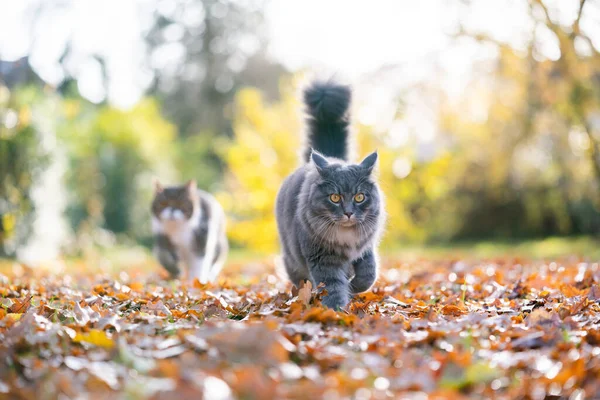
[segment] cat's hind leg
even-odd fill
[[[198,282],[205,284],[209,282],[210,272],[210,265],[207,265],[205,256],[193,256],[188,264],[189,266],[189,280],[192,281],[196,278],[200,281]]]
[[[216,281],[221,270],[226,261],[229,248],[228,243],[226,238],[223,238],[217,248],[217,252],[216,259],[213,264],[210,270],[209,279],[212,283]]]
[[[298,266],[292,261],[290,257],[284,254],[282,257],[283,261],[288,277],[295,287],[299,288],[303,285],[305,281],[311,281],[307,268]]]

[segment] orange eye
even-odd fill
[[[331,194],[329,197],[332,202],[337,204],[338,203],[340,202],[341,198],[342,197],[338,194]]]
[[[362,203],[365,199],[365,195],[363,193],[359,193],[354,196],[354,201],[357,203]]]

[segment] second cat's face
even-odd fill
[[[371,178],[371,173],[377,157],[376,152],[360,164],[350,165],[344,165],[340,163],[332,162],[317,154],[312,157],[319,173],[319,178],[315,183],[314,188],[309,195],[308,203],[311,213],[336,225],[343,227],[360,226],[366,224],[375,223],[380,211],[380,195],[376,185]]]
[[[179,186],[162,187],[157,181],[155,184],[155,196],[152,203],[152,212],[154,216],[161,220],[189,220],[193,214],[197,195],[196,190],[196,185],[194,181],[191,181],[186,184]]]

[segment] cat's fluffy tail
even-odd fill
[[[349,119],[349,111],[351,100],[351,90],[349,86],[329,81],[325,82],[315,82],[304,90],[304,100],[307,117],[307,139],[303,157],[306,162],[310,161],[311,148],[326,156],[347,160],[349,155],[350,128]]]

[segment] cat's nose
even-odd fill
[[[353,214],[352,212],[344,212],[345,216],[346,215],[349,220]]]

